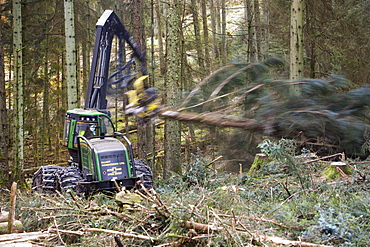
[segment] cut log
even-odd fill
[[[26,241],[33,240],[41,238],[45,238],[49,236],[49,234],[44,232],[29,232],[27,233],[20,233],[8,234],[0,235],[0,245],[4,245],[6,243],[24,242]]]
[[[188,221],[184,221],[180,223],[180,225],[181,227],[189,229],[193,229],[198,232],[202,232],[206,233],[213,232],[217,232],[224,231],[224,229],[223,227],[219,227],[211,225],[194,222]]]

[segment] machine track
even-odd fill
[[[48,166],[43,166],[38,169],[34,174],[32,184],[32,190],[35,191],[41,191],[39,192],[46,191],[55,191],[57,188],[57,184],[55,179],[56,177],[56,173],[61,169],[63,169],[63,167],[56,165],[46,165]]]
[[[63,167],[56,165],[49,165],[47,166],[42,166],[34,173],[32,185],[32,190],[41,192],[71,189],[77,192],[81,192],[84,190],[79,186],[77,185],[79,181],[83,181],[84,180],[80,171],[77,167],[71,166],[67,167]]]
[[[50,165],[46,166],[42,166],[34,173],[32,185],[32,190],[40,192],[55,191],[63,191],[69,189],[76,191],[78,193],[82,193],[87,192],[84,185],[80,185],[79,182],[85,182],[83,175],[78,167],[74,166],[63,167],[56,165]],[[145,188],[149,190],[153,188],[153,176],[152,171],[145,161],[139,159],[135,159],[136,176],[139,177]]]
[[[135,159],[134,164],[135,162],[136,175],[138,176],[145,187],[145,188],[149,190],[153,188],[153,176],[152,171],[148,164],[144,161],[139,159]]]
[[[85,181],[81,172],[78,167],[72,166],[68,166],[70,167],[63,167],[57,171],[56,176],[56,182],[58,186],[58,190],[65,190],[70,189],[80,193],[84,191],[83,187],[78,185],[78,182]]]

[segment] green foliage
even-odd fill
[[[285,176],[291,176],[304,188],[308,188],[312,182],[312,171],[316,169],[314,164],[302,164],[302,159],[309,156],[309,152],[305,149],[302,150],[302,154],[297,156],[296,153],[297,147],[295,142],[291,140],[282,139],[277,142],[273,142],[266,138],[263,142],[258,145],[262,152],[273,159],[272,161],[261,166],[261,173],[265,175],[274,174],[285,174]]]
[[[262,143],[258,144],[258,146],[261,150],[264,153],[269,156],[282,162],[286,162],[288,158],[293,157],[295,154],[295,145],[294,141],[290,140],[284,139],[279,140],[279,142],[275,143],[268,139],[265,139]]]
[[[369,235],[367,233],[370,229],[368,213],[369,213],[369,198],[360,198],[357,196],[349,196],[349,198],[353,198],[356,204],[361,204],[361,210],[357,209],[354,211],[351,204],[344,203],[341,205],[334,205],[329,202],[329,206],[324,204],[325,205],[318,204],[316,205],[317,213],[313,220],[314,224],[309,227],[306,231],[302,232],[302,236],[305,241],[326,242],[339,246],[365,246],[369,243],[370,239]],[[336,195],[337,197],[344,194]]]
[[[203,157],[202,159],[202,155],[201,153],[196,155],[192,154],[192,156],[194,160],[194,162],[188,164],[184,164],[185,170],[184,175],[183,173],[182,179],[187,186],[192,186],[199,185],[197,186],[207,187],[210,183],[212,178],[215,173],[209,166],[207,162]]]
[[[95,228],[115,230],[123,232],[136,233],[157,238],[155,242],[133,238],[120,238],[126,246],[148,246],[166,244],[182,241],[182,246],[244,246],[252,241],[256,247],[271,244],[260,240],[258,236],[272,236],[292,240],[299,240],[312,243],[339,246],[370,246],[370,239],[367,233],[370,231],[370,187],[368,163],[349,162],[354,172],[349,176],[350,182],[339,178],[329,183],[321,177],[322,168],[320,164],[310,165],[301,163],[312,157],[307,150],[294,157],[295,144],[285,139],[274,143],[266,139],[261,145],[262,150],[275,159],[271,168],[275,172],[271,173],[267,170],[257,170],[257,176],[245,174],[242,178],[232,174],[216,173],[210,169],[205,169],[210,162],[201,152],[193,156],[193,161],[185,165],[187,169],[183,176],[174,176],[170,179],[157,181],[156,188],[158,196],[170,213],[169,217],[164,214],[163,208],[149,200],[143,200],[137,205],[123,210],[117,206],[113,195],[105,194],[97,194],[87,200],[79,197],[73,193],[46,195],[37,195],[19,193],[16,214],[29,232],[42,230],[53,229],[57,226],[60,231],[61,239],[55,234],[43,243],[54,246],[60,245],[62,239],[67,246],[115,246],[113,236],[102,233],[93,233],[80,237],[63,234],[62,230],[81,231],[86,228]],[[195,238],[189,238],[193,232],[181,226],[184,221],[194,222],[224,229],[220,231],[206,233],[198,232]],[[301,178],[311,173],[310,183],[302,186],[295,172],[301,171]],[[284,168],[291,157],[294,161],[297,171],[288,171]],[[2,202],[5,211],[8,203]],[[130,218],[122,215],[127,214]]]
[[[191,187],[213,188],[223,183],[223,176],[218,175],[217,170],[213,170],[210,166],[211,164],[209,159],[203,156],[203,153],[198,149],[198,154],[191,154],[192,162],[187,164],[183,164],[183,170],[184,170],[182,175],[175,174],[169,179],[164,180],[159,178],[156,182],[157,188],[161,193],[163,189],[164,190],[177,191],[181,191],[186,190]]]

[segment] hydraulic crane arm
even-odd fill
[[[126,29],[116,14],[111,10],[106,10],[96,24],[97,31],[96,32],[96,38],[92,61],[87,93],[84,108],[87,109],[97,109],[102,110],[107,108],[107,101],[106,97],[107,89],[107,85],[110,77],[108,77],[112,44],[113,37],[117,36],[121,46],[125,41],[129,47],[129,48],[132,53],[129,60],[126,64],[121,66],[121,67],[114,75],[120,74],[126,68],[126,74],[120,77],[120,79],[115,81],[115,84],[123,80],[122,87],[127,87],[130,81],[135,78],[136,73],[130,73],[131,66],[137,61],[140,66],[140,71],[141,75],[147,75],[146,64],[146,55],[140,48],[139,44],[137,43]],[[122,60],[122,51],[120,51],[120,60]]]

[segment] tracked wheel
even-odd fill
[[[81,172],[78,167],[72,166],[68,166],[70,167],[62,167],[62,169],[58,170],[56,176],[56,181],[58,189],[59,190],[63,191],[64,190],[70,189],[80,193],[84,192],[83,186],[79,186],[79,182],[85,181]]]
[[[57,190],[56,175],[59,170],[63,169],[64,168],[57,165],[49,165],[47,166],[43,166],[38,169],[34,174],[32,184],[32,191],[44,192],[49,191],[53,191]]]
[[[139,177],[145,188],[149,190],[153,188],[153,175],[152,171],[150,167],[145,161],[137,159],[135,159],[134,164],[135,162],[136,175]]]

